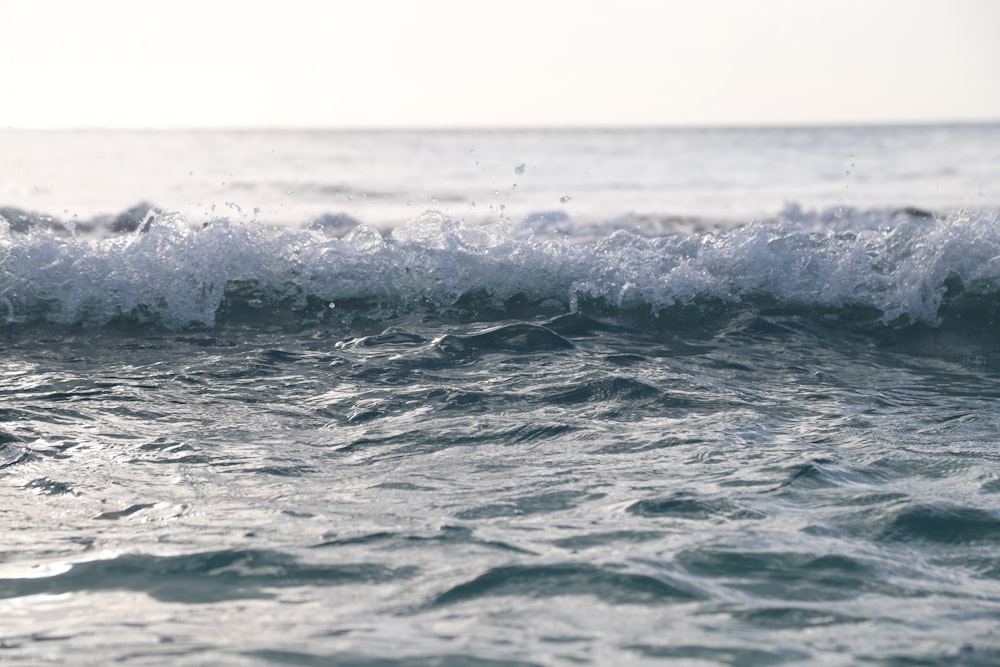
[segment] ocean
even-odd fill
[[[1000,654],[1000,124],[901,127],[391,131],[0,131],[0,663],[15,665],[735,665],[997,665]]]

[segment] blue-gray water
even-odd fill
[[[475,176],[438,176],[453,202],[397,222],[409,185],[429,181],[417,135],[317,135],[301,141],[300,181],[319,144],[354,155],[375,142],[365,174],[397,174],[380,203],[349,209],[350,174],[323,176],[344,186],[295,209],[301,220],[244,214],[259,202],[220,201],[209,215],[172,211],[162,173],[181,173],[185,157],[165,158],[158,172],[104,189],[93,175],[95,210],[31,206],[28,170],[17,173],[0,238],[0,661],[5,664],[338,665],[768,665],[772,664],[989,665],[1000,663],[1000,227],[995,126],[927,129],[931,151],[913,161],[920,128],[819,129],[781,164],[750,169],[748,160],[773,148],[777,131],[744,131],[728,153],[719,146],[736,131],[604,133],[582,154],[621,155],[615,178],[518,187],[472,207]],[[487,178],[524,179],[568,159],[565,133],[526,133],[493,146],[510,152]],[[704,158],[706,141],[728,203],[698,208],[699,194],[667,201],[684,168]],[[859,204],[841,164],[818,165],[810,146],[842,146],[848,160],[896,166],[883,189],[875,172]],[[219,134],[189,160],[223,162],[215,148],[234,142],[265,164],[272,136]],[[467,154],[469,133],[444,134],[439,162]],[[152,199],[161,212],[113,221],[127,199]],[[760,186],[796,201],[757,217]],[[31,134],[55,153],[84,135]],[[102,140],[130,157],[135,133],[105,133]],[[643,152],[652,140],[675,147],[666,163]],[[244,186],[261,197],[280,178],[271,174]],[[757,185],[740,199],[741,178]],[[144,133],[140,141],[178,141]]]

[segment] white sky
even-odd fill
[[[598,126],[901,122],[1000,119],[1000,0],[473,0],[172,0],[166,3],[131,0],[0,0],[0,127],[159,126],[376,127]]]

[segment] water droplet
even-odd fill
[[[470,201],[469,203],[469,207],[471,208],[475,208],[476,206],[476,202],[474,201]]]
[[[570,196],[566,195],[561,197],[560,198],[559,202],[564,204],[568,202],[572,199]]]
[[[514,173],[518,175],[523,174],[525,170],[526,166],[523,162],[514,168]]]
[[[512,185],[512,189],[515,190],[519,189],[518,188],[518,184],[517,183],[513,183]]]

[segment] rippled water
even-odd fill
[[[433,322],[409,317],[385,333],[362,337],[324,328],[267,332],[236,327],[182,334],[106,329],[97,332],[33,331],[5,335],[0,456],[5,530],[0,581],[4,662],[231,664],[636,664],[666,660],[684,664],[774,664],[788,661],[889,664],[990,664],[999,658],[1000,573],[995,556],[1000,545],[999,352],[994,341],[926,331],[899,336],[852,332],[801,315],[722,311],[710,326],[678,320],[642,330],[578,314],[528,322]]]

